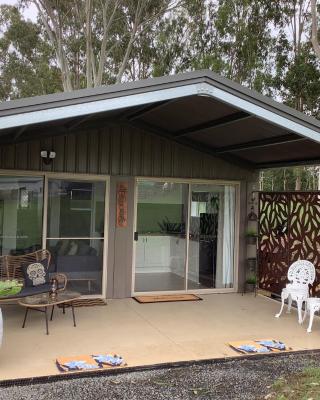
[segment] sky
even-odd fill
[[[31,5],[24,11],[24,15],[26,19],[36,20],[37,12],[36,7],[33,5]],[[4,4],[15,5],[17,4],[17,0],[0,0],[0,5]]]

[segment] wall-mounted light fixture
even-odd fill
[[[52,151],[50,151],[42,150],[40,153],[42,159],[45,164],[50,164],[54,160],[56,156],[56,152]]]

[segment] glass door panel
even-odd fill
[[[42,232],[43,210],[43,178],[30,176],[0,176],[0,255],[19,255],[29,253],[42,248]]]
[[[188,210],[188,184],[160,181],[139,180],[137,184],[137,231],[135,234],[136,245],[135,252],[135,292],[141,292],[183,290],[185,289],[186,243],[186,225]]]
[[[235,187],[224,185],[196,184],[191,185],[191,201],[189,227],[188,277],[188,281],[187,286],[189,290],[195,289],[228,288],[233,287],[234,263],[235,205]]]
[[[78,290],[83,294],[102,294],[102,288],[104,225],[105,195],[106,186],[104,182],[98,182],[61,179],[48,179],[48,186],[47,248],[51,251],[55,271],[65,273],[68,278],[68,289]]]

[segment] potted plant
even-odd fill
[[[254,276],[252,276],[248,278],[247,279],[245,283],[245,292],[253,292],[255,290],[256,284],[256,277]]]
[[[257,236],[258,236],[256,231],[252,229],[248,229],[246,232],[247,243],[250,244],[256,244],[256,242]]]

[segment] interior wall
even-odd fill
[[[255,173],[239,166],[186,147],[163,138],[135,128],[130,128],[124,125],[112,124],[99,129],[95,129],[40,139],[23,143],[8,145],[0,147],[0,169],[9,169],[75,173],[102,174],[111,176],[110,189],[108,254],[107,281],[107,297],[123,298],[131,295],[132,265],[133,235],[134,195],[134,176],[157,177],[232,180],[241,182],[240,211],[239,281],[244,280],[245,262],[245,225],[247,210],[247,182],[255,180]],[[127,181],[129,185],[128,192],[128,226],[124,228],[116,228],[116,186],[118,181]],[[52,150],[56,152],[56,157],[51,165],[46,165],[41,161],[40,150]]]

